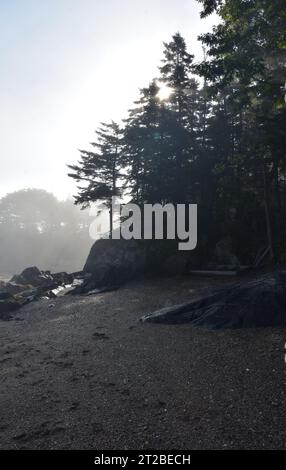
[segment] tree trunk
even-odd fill
[[[113,226],[113,213],[112,202],[110,205],[109,212],[110,228],[110,238],[112,238]]]
[[[272,228],[270,212],[269,196],[268,187],[268,181],[267,181],[265,165],[263,167],[263,173],[264,195],[264,201],[265,217],[267,233],[267,237],[269,246],[269,251],[271,260],[272,262],[274,258],[273,239],[272,232]]]

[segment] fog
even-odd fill
[[[25,0],[14,0],[10,2],[0,2],[1,71],[0,82],[0,157],[1,161],[0,182],[0,198],[7,193],[27,187],[40,187],[52,192],[61,198],[75,194],[76,186],[66,175],[66,164],[78,160],[78,148],[85,148],[94,138],[94,131],[100,122],[112,119],[117,120],[126,117],[127,111],[138,97],[138,88],[146,86],[157,75],[163,49],[163,41],[169,41],[176,31],[180,31],[186,39],[190,51],[199,59],[203,53],[197,38],[199,34],[210,29],[213,18],[199,20],[200,5],[194,0],[147,0],[143,2],[131,0],[53,0],[45,1]]]
[[[36,266],[40,269],[55,272],[63,271],[72,272],[81,270],[88,254],[92,241],[89,235],[89,227],[90,219],[88,211],[82,211],[74,205],[72,200],[60,201],[52,194],[40,189],[26,189],[9,194],[0,200],[0,274],[4,277],[15,273],[19,273],[28,266]]]

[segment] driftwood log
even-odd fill
[[[224,288],[209,290],[204,294],[190,302],[166,308],[160,310],[144,316],[141,320],[145,322],[172,324],[190,323],[195,326],[200,326],[213,329],[242,328],[276,326],[286,326],[286,271],[282,271],[266,275],[257,279],[228,286]]]

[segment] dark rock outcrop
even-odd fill
[[[72,284],[74,280],[77,275],[79,276],[81,274],[79,273],[70,274],[65,272],[60,272],[58,273],[54,273],[51,275],[54,283],[56,283],[59,287],[59,285],[63,285]]]
[[[9,282],[5,283],[3,282],[0,286],[0,292],[7,293],[14,295],[18,294],[32,287],[31,285],[27,285],[17,284],[14,282]]]
[[[84,268],[84,272],[91,275],[77,291],[82,293],[87,292],[93,289],[110,286],[118,286],[125,282],[141,275],[145,271],[146,261],[146,248],[143,243],[133,240],[126,240],[100,239],[94,243],[92,247]]]
[[[0,319],[10,319],[8,313],[19,308],[26,303],[43,298],[52,298],[63,293],[66,289],[70,289],[75,279],[79,279],[81,273],[68,274],[63,272],[53,274],[49,271],[41,271],[36,267],[28,267],[20,275],[16,275],[8,282],[1,282],[0,287]]]
[[[286,272],[276,272],[251,281],[239,283],[225,288],[208,291],[203,295],[187,303],[162,309],[143,317],[141,321],[156,323],[175,324],[190,323],[195,326],[199,326],[211,329],[217,329],[286,326]]]
[[[84,268],[84,272],[90,274],[90,278],[85,281],[74,293],[85,293],[94,289],[118,286],[125,282],[147,276],[158,275],[162,276],[166,275],[170,276],[183,274],[186,272],[190,255],[177,250],[177,242],[173,240],[128,240],[100,239],[94,243],[92,247]]]
[[[31,285],[34,287],[40,287],[51,288],[56,287],[57,283],[49,271],[41,271],[36,267],[28,267],[19,275],[13,276],[10,282],[17,284],[24,285]]]

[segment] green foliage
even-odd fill
[[[121,138],[122,136],[120,128],[113,120],[111,123],[102,123],[101,127],[96,132],[97,140],[91,144],[96,150],[96,152],[81,150],[81,158],[77,165],[67,165],[72,172],[67,174],[78,182],[84,182],[86,186],[78,187],[79,192],[75,199],[75,203],[87,207],[91,202],[99,200],[110,202],[112,196],[119,195],[120,192],[117,184],[121,175],[122,161],[122,145]]]

